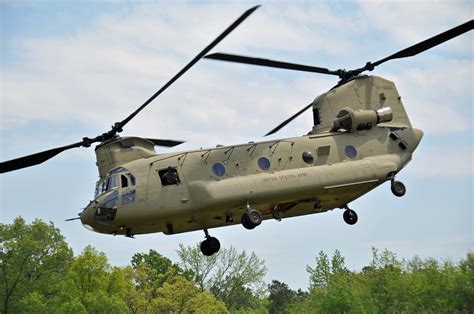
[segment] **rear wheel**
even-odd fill
[[[391,184],[391,190],[394,195],[398,197],[400,197],[404,196],[406,192],[406,188],[402,182],[398,181],[393,181]]]
[[[261,224],[262,220],[262,219],[261,215],[259,211],[254,209],[251,209],[244,213],[241,219],[242,224],[245,228],[250,230]]]

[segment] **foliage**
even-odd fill
[[[40,312],[44,310],[51,300],[51,296],[57,294],[60,289],[59,283],[70,264],[72,259],[72,252],[60,232],[52,223],[47,224],[37,219],[29,226],[22,218],[18,218],[10,225],[0,223],[0,308],[3,313],[14,312],[35,308]]]
[[[176,264],[154,250],[135,254],[128,267],[111,267],[105,254],[88,245],[76,258],[57,228],[52,223],[48,224],[37,219],[29,225],[22,218],[16,218],[12,224],[0,224],[0,312],[5,313],[227,313],[287,313],[346,312],[366,313],[391,312],[415,312],[430,313],[435,312],[474,313],[474,253],[470,252],[458,263],[415,257],[410,260],[400,260],[392,251],[372,249],[372,261],[360,271],[351,271],[346,268],[344,257],[337,249],[331,257],[322,251],[317,254],[314,266],[307,266],[310,284],[308,292],[294,291],[285,283],[274,280],[266,287],[263,281],[266,271],[263,260],[259,259],[254,253],[238,252],[233,248],[225,249],[210,257],[203,257],[198,246],[185,247],[181,245],[179,250],[180,264]]]
[[[268,311],[270,314],[277,313],[282,313],[286,312],[287,306],[295,302],[301,301],[307,294],[300,289],[297,291],[290,289],[286,283],[280,282],[274,279],[271,284],[268,286],[269,294],[268,298],[269,302]]]
[[[218,253],[208,257],[201,254],[199,246],[190,246],[186,247],[181,244],[178,252],[181,262],[181,266],[194,275],[193,279],[201,291],[209,291],[218,299],[224,302],[228,308],[232,310],[243,309],[249,309],[257,305],[265,290],[265,286],[263,279],[266,273],[266,269],[264,265],[264,261],[260,259],[253,253],[249,255],[244,251],[239,253],[232,247],[228,249],[224,248]]]
[[[127,312],[127,306],[124,300],[126,283],[124,274],[122,269],[117,267],[113,268],[108,264],[107,258],[103,252],[97,252],[92,246],[87,246],[80,255],[75,258],[66,276],[62,292],[62,298],[68,301],[68,306],[71,304],[82,305],[87,312],[114,313],[123,313]]]
[[[155,270],[157,274],[174,274],[183,276],[189,280],[192,280],[193,276],[192,272],[181,269],[179,265],[174,263],[169,259],[152,249],[150,249],[148,253],[137,253],[133,255],[131,262],[132,267],[135,269],[141,264],[145,264],[150,268]],[[166,282],[168,278],[162,277],[158,279],[160,286]]]
[[[468,253],[466,259],[461,261],[458,266],[448,261],[441,263],[433,259],[423,260],[417,257],[407,261],[398,259],[394,253],[387,250],[380,252],[373,248],[372,253],[372,261],[369,266],[364,267],[361,272],[349,272],[344,265],[344,260],[339,251],[335,252],[330,263],[327,255],[322,251],[317,255],[315,268],[307,267],[310,277],[310,294],[302,300],[295,302],[287,308],[293,313],[308,312],[389,312],[467,312],[472,313],[474,309],[474,257],[473,253]]]

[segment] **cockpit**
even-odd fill
[[[119,205],[124,206],[135,202],[136,194],[136,177],[126,169],[122,167],[114,169],[105,175],[103,179],[98,181],[96,185],[95,196],[95,201],[97,205],[94,216],[94,220],[101,224],[110,225],[115,218],[117,211]]]
[[[105,176],[103,180],[99,180],[96,185],[95,194],[95,200],[103,194],[112,190],[120,188],[126,188],[131,187],[136,185],[136,181],[135,176],[131,174],[128,170],[122,167],[111,170],[106,176]]]

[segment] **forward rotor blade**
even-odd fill
[[[273,134],[277,132],[288,124],[304,112],[311,107],[313,103],[311,103],[305,107],[289,118],[276,127],[264,136],[268,136]]]
[[[460,35],[473,29],[474,25],[474,19],[467,22],[435,36],[414,45],[404,49],[398,52],[376,62],[372,63],[372,66],[377,66],[387,61],[394,59],[409,57],[414,56],[420,53],[436,46]]]
[[[157,146],[168,147],[173,147],[184,143],[184,141],[171,140],[163,139],[156,139],[148,138],[146,139],[152,142]]]
[[[277,68],[309,72],[335,75],[339,76],[339,73],[336,71],[332,71],[326,68],[317,67],[285,62],[278,61],[267,59],[258,58],[239,55],[235,55],[226,53],[216,53],[205,56],[204,58],[223,61],[255,65]]]
[[[74,148],[84,146],[84,141],[65,146],[56,148],[26,156],[4,162],[0,163],[0,173],[3,173],[20,169],[40,164],[53,157],[66,150]]]
[[[117,132],[120,132],[122,128],[142,110],[158,96],[164,91],[195,64],[198,61],[204,56],[231,32],[259,7],[258,5],[251,8],[245,12],[219,36],[193,59],[180,71],[169,81],[160,89],[153,95],[142,105],[128,117],[122,121],[118,123],[115,127]]]

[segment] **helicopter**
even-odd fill
[[[114,124],[110,131],[93,138],[84,138],[79,142],[4,162],[0,166],[0,173],[7,172],[39,164],[67,150],[99,143],[95,148],[99,173],[95,196],[78,217],[86,228],[101,233],[131,237],[140,234],[158,232],[173,234],[204,229],[205,239],[200,245],[203,255],[212,255],[219,251],[220,242],[209,234],[209,229],[240,223],[247,229],[253,229],[269,218],[279,220],[290,217],[324,212],[337,208],[344,208],[343,220],[351,226],[357,222],[357,213],[347,205],[388,180],[394,195],[401,197],[406,193],[406,187],[394,178],[409,162],[423,135],[422,131],[412,127],[394,83],[380,77],[362,74],[389,60],[413,56],[473,29],[473,20],[396,53],[388,57],[354,70],[333,70],[271,60],[220,53],[207,55],[213,48],[259,7],[248,10],[157,92],[127,118]],[[313,127],[307,135],[282,139],[163,154],[155,154],[154,146],[174,147],[183,141],[118,136],[126,124],[202,58],[243,63],[339,76],[339,82],[335,86],[268,133],[274,134],[308,109],[313,110]]]

